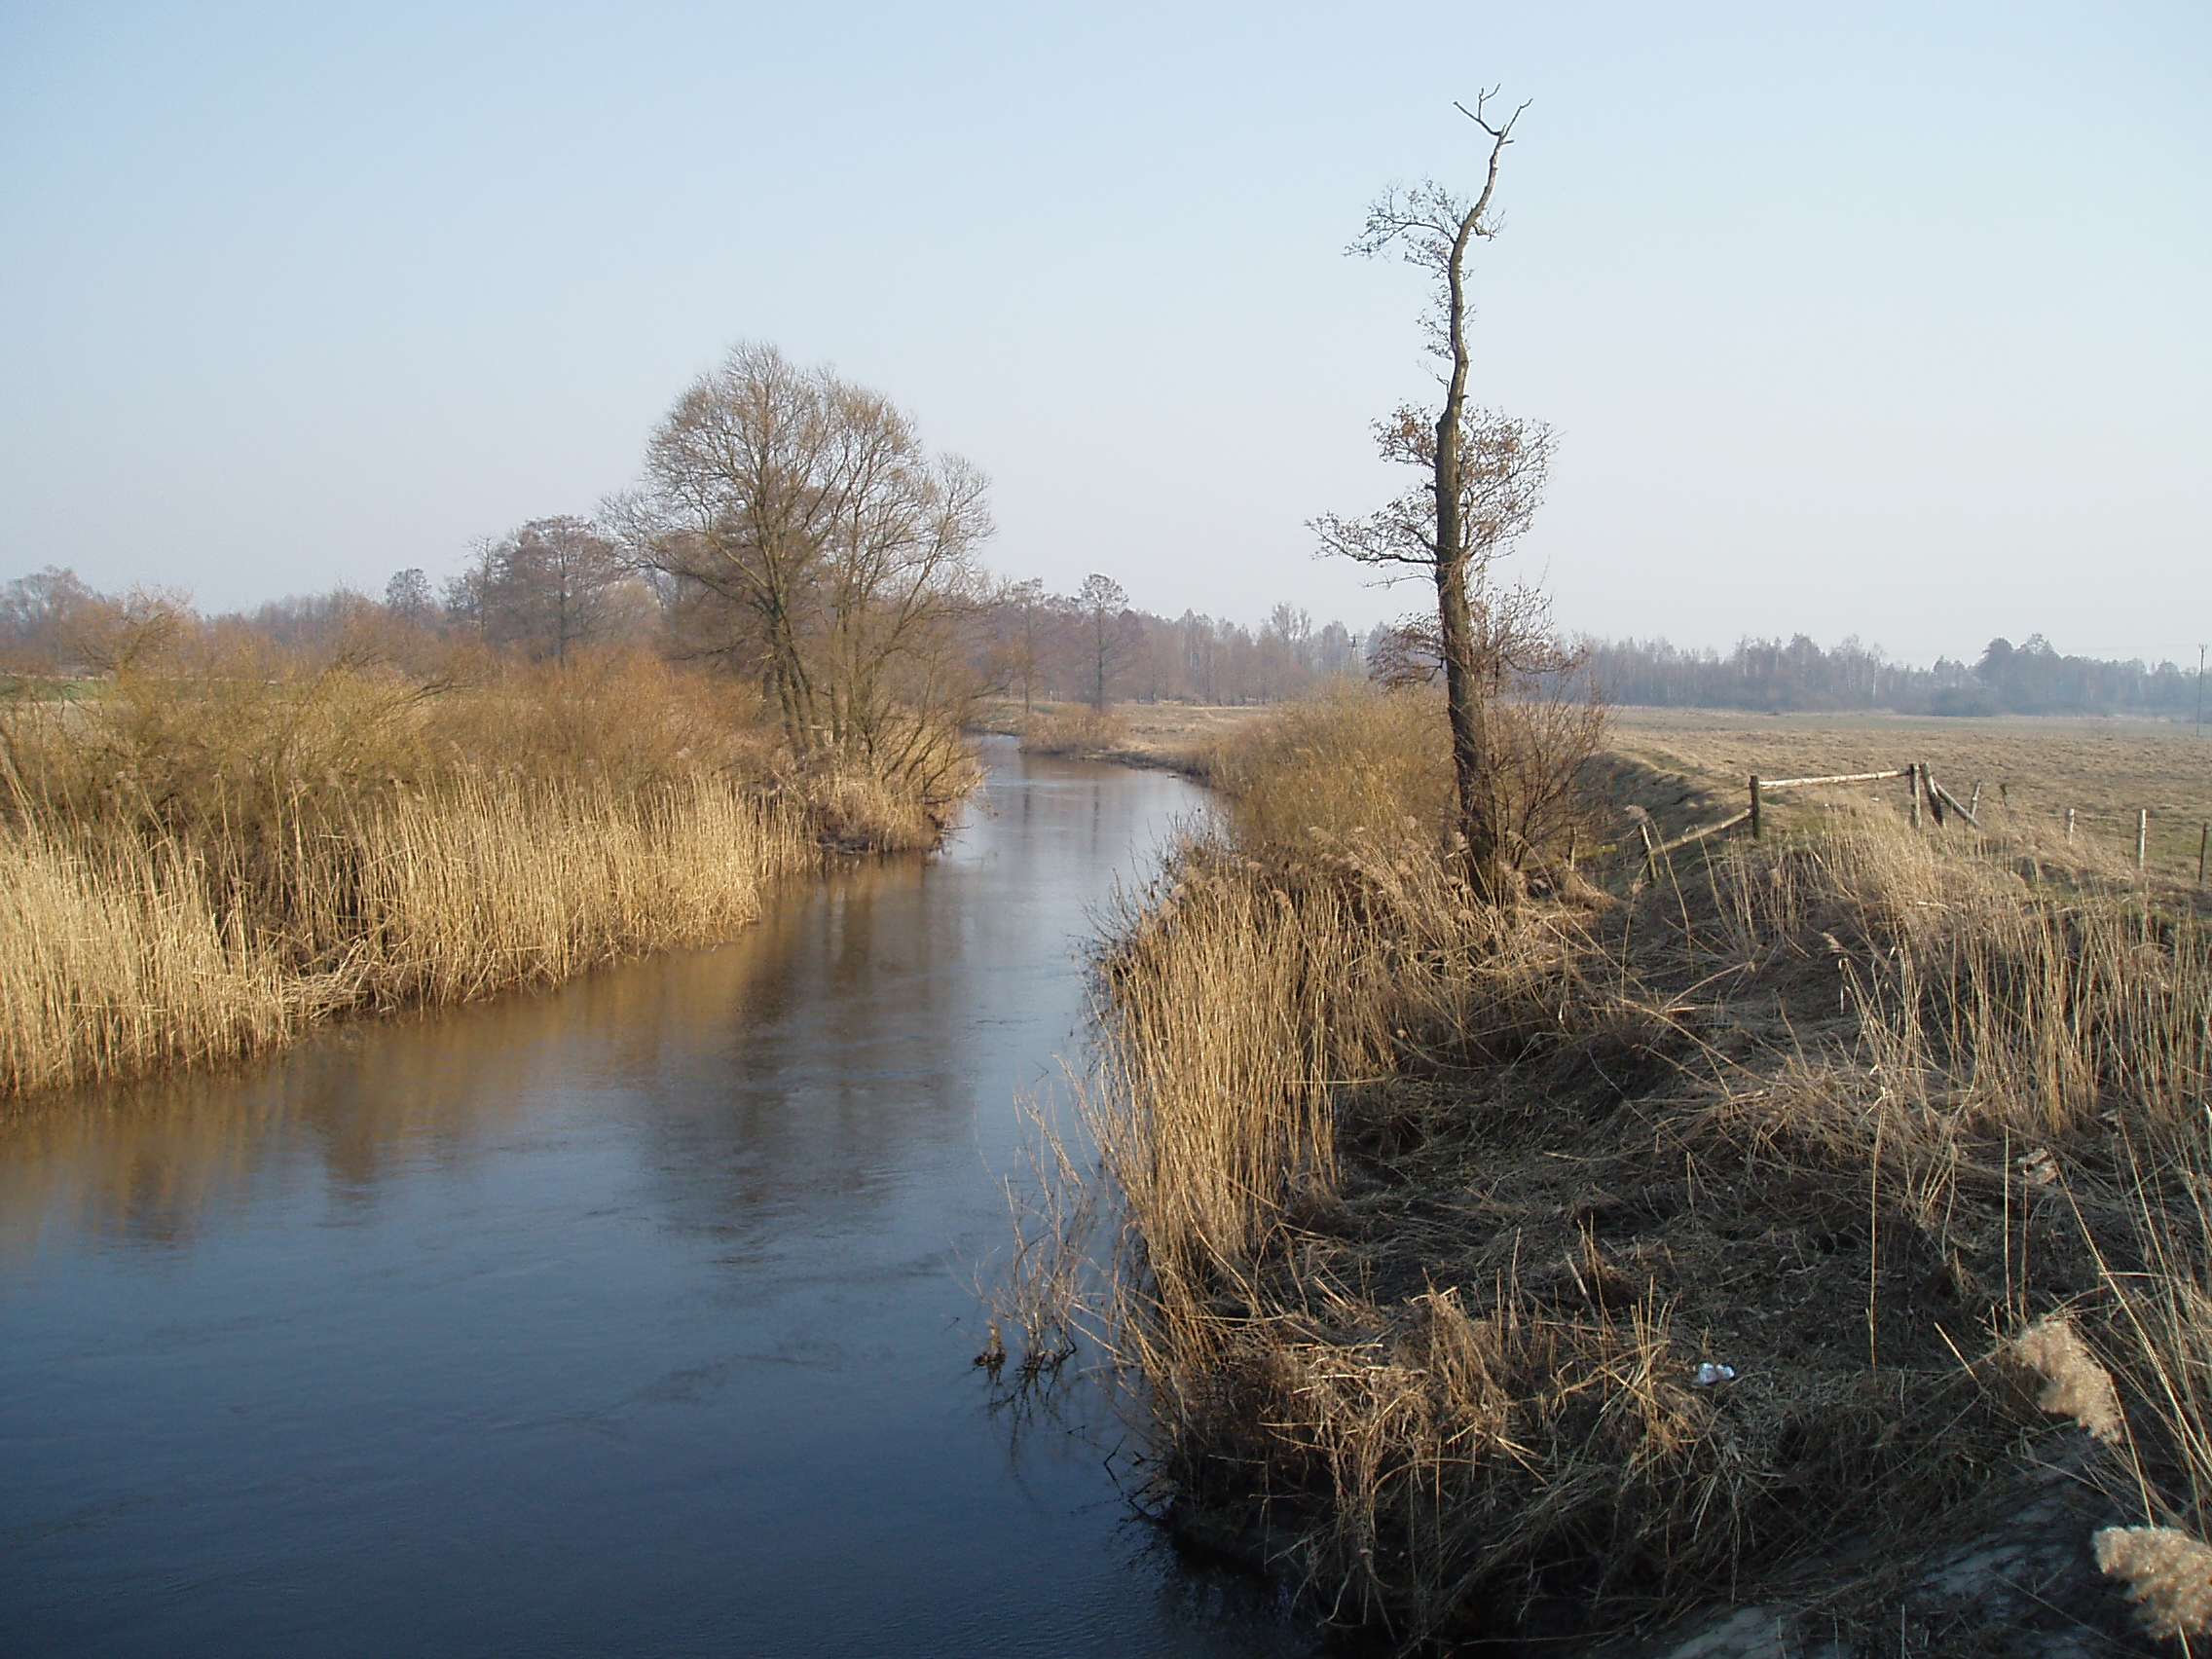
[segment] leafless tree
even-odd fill
[[[1365,521],[1327,516],[1313,521],[1324,549],[1386,571],[1386,579],[1422,574],[1432,578],[1437,598],[1435,652],[1445,677],[1458,822],[1471,877],[1481,892],[1500,897],[1510,835],[1492,710],[1515,676],[1537,671],[1528,660],[1531,595],[1522,589],[1499,591],[1491,567],[1527,526],[1540,500],[1553,446],[1548,427],[1471,407],[1466,399],[1470,361],[1465,264],[1472,243],[1497,234],[1492,210],[1502,156],[1526,103],[1500,121],[1488,114],[1493,92],[1485,92],[1472,111],[1456,105],[1487,136],[1489,151],[1483,188],[1471,201],[1433,181],[1390,192],[1374,204],[1351,251],[1372,257],[1392,249],[1436,279],[1436,309],[1428,320],[1432,349],[1446,363],[1440,411],[1402,407],[1375,428],[1384,458],[1421,468],[1427,481]]]
[[[384,604],[394,616],[405,622],[418,625],[426,624],[434,619],[437,609],[436,594],[425,572],[419,567],[396,571],[388,580],[385,590]]]
[[[1033,713],[1035,691],[1044,671],[1055,602],[1048,595],[1041,577],[1004,584],[992,603],[1002,622],[994,655],[998,674],[993,677],[1006,685],[1019,685],[1025,719]]]
[[[71,571],[51,566],[37,572],[13,579],[0,588],[0,667],[11,671],[54,673],[63,666],[66,646],[79,613],[98,597]]]
[[[991,532],[984,476],[957,457],[928,453],[910,420],[883,396],[823,370],[799,370],[769,346],[742,345],[684,392],[649,441],[646,493],[628,505],[633,558],[675,583],[682,623],[701,645],[756,670],[794,750],[836,749],[903,775],[944,750],[940,738],[977,688],[958,634],[977,601],[974,552]]]
[[[649,592],[631,570],[621,543],[600,527],[579,517],[564,516],[532,521],[484,550],[479,568],[477,600],[485,636],[494,643],[517,645],[531,655],[564,661],[579,646],[642,634],[650,626],[656,608]]]
[[[1120,584],[1102,573],[1090,573],[1073,599],[1074,608],[1082,620],[1092,708],[1104,713],[1113,679],[1129,654],[1130,640],[1124,620],[1128,597]]]

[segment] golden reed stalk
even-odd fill
[[[629,793],[591,783],[493,784],[471,779],[430,794],[408,793],[287,839],[280,885],[294,900],[278,917],[256,919],[217,895],[199,851],[174,833],[144,838],[19,828],[0,835],[0,883],[14,898],[0,912],[0,1096],[263,1051],[337,1011],[467,1000],[517,984],[552,982],[622,956],[718,939],[758,917],[766,885],[819,856],[798,821],[723,779],[702,776]]]

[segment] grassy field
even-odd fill
[[[1984,828],[2045,847],[2064,842],[2066,812],[2073,807],[2082,850],[2106,862],[2132,863],[2138,809],[2150,811],[2149,855],[2154,872],[2169,880],[2194,880],[2201,830],[2212,817],[2212,738],[2177,723],[2067,717],[1967,719],[1861,714],[1759,716],[1721,711],[1625,709],[1614,714],[1612,748],[1682,787],[1657,801],[1672,830],[1697,820],[1698,813],[1730,814],[1744,807],[1749,774],[1771,778],[1879,770],[1925,762],[1949,791],[1967,800],[1979,785]],[[1802,821],[1810,808],[1844,792],[1774,796],[1780,825]],[[1906,799],[1901,779],[1856,792],[1897,802]]]
[[[1981,800],[1983,829],[2039,855],[2046,851],[2118,876],[2133,868],[2137,810],[2149,810],[2148,858],[2151,874],[2166,883],[2194,883],[2203,830],[2212,820],[2212,736],[2173,722],[2069,717],[1961,719],[1860,713],[1761,716],[1725,711],[1627,708],[1613,711],[1608,751],[1627,765],[1614,778],[1611,823],[1594,826],[1601,838],[1634,829],[1616,815],[1628,804],[1643,807],[1669,835],[1744,809],[1751,773],[1769,779],[1892,769],[1919,761],[1963,801]],[[1281,711],[1270,705],[1115,704],[1102,721],[1083,704],[1039,704],[1026,721],[1017,702],[1004,701],[986,707],[987,728],[1021,735],[1038,751],[1210,775],[1220,748]],[[1805,828],[1845,800],[1906,802],[1905,783],[1896,780],[1850,790],[1787,792],[1766,797],[1767,820],[1780,832]],[[2067,812],[2075,812],[2075,845],[2066,846]]]

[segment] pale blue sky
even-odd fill
[[[1414,272],[1342,257],[1370,199],[1392,180],[1476,181],[1481,150],[1451,103],[1491,83],[1531,100],[1499,186],[1506,233],[1477,257],[1476,395],[1559,430],[1553,491],[1521,562],[1548,578],[1567,627],[1724,646],[1743,634],[1857,635],[1919,661],[2043,630],[2063,649],[2188,658],[2212,625],[2212,7],[2192,5],[810,7],[0,6],[0,578],[57,562],[98,584],[176,583],[212,608],[461,563],[472,538],[593,503],[635,479],[648,429],[733,340],[761,339],[888,391],[994,478],[993,568],[1067,589],[1100,569],[1150,608],[1259,618],[1278,597],[1361,625],[1417,603],[1310,559],[1309,517],[1375,506],[1401,482],[1372,458],[1366,423],[1427,386]]]

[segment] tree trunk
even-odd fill
[[[1435,573],[1459,831],[1465,842],[1466,873],[1479,898],[1493,901],[1499,897],[1497,829],[1490,805],[1486,690],[1479,669],[1469,588],[1472,552],[1462,515],[1460,437],[1469,356],[1464,330],[1463,258],[1491,191],[1487,187],[1480,202],[1462,219],[1450,255],[1447,273],[1447,321],[1452,365],[1444,406],[1436,427],[1434,481],[1436,507]]]

